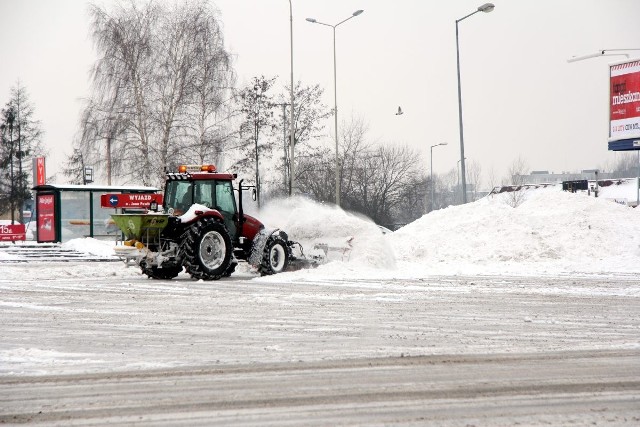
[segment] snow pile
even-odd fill
[[[102,257],[115,257],[114,249],[115,245],[115,241],[103,241],[88,237],[86,238],[81,238],[73,239],[62,244],[62,248],[70,250],[74,250],[80,252]]]
[[[637,181],[635,178],[631,179],[627,178],[628,179],[610,180],[603,180],[611,185],[599,186],[599,197],[617,201],[618,203],[625,204],[636,205],[638,196]]]
[[[301,243],[307,255],[311,254],[317,244],[322,244],[329,248],[328,256],[329,260],[348,262],[354,266],[392,268],[396,265],[393,253],[377,225],[367,218],[346,212],[336,206],[319,204],[304,198],[296,197],[291,199],[278,200],[267,205],[260,211],[258,218],[268,227],[280,228],[289,234],[289,239]]]
[[[398,259],[403,261],[422,264],[428,268],[440,266],[449,272],[461,271],[461,267],[490,267],[497,271],[506,269],[521,271],[536,264],[538,268],[550,268],[565,270],[597,271],[610,269],[625,270],[636,268],[640,260],[640,213],[636,210],[606,200],[561,191],[557,187],[527,192],[525,200],[516,209],[507,204],[508,193],[489,197],[476,202],[432,212],[388,236]]]
[[[18,256],[7,253],[0,251],[0,260],[8,261],[17,260],[20,258]]]

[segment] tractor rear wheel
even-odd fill
[[[281,238],[275,235],[269,237],[264,249],[262,260],[258,268],[261,275],[270,275],[279,273],[285,270],[289,263],[290,252],[286,242]]]
[[[175,278],[182,271],[182,267],[178,266],[159,268],[155,266],[148,267],[145,261],[141,261],[140,265],[142,272],[150,278],[160,280],[169,280]]]
[[[228,232],[224,224],[211,218],[206,218],[192,225],[183,236],[181,243],[181,251],[183,254],[183,262],[186,272],[190,274],[192,278],[206,280],[217,280],[221,278],[229,268],[232,256],[232,243]]]

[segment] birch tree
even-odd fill
[[[92,37],[99,57],[92,70],[92,95],[86,102],[80,125],[81,129],[75,148],[81,150],[86,160],[104,164],[118,173],[118,180],[153,185],[161,184],[166,169],[178,161],[192,163],[203,160],[212,150],[208,146],[213,122],[218,119],[216,115],[230,99],[229,94],[233,73],[229,54],[225,51],[220,23],[215,11],[203,0],[192,0],[168,5],[153,1],[141,2],[129,0],[115,5],[109,10],[92,4],[89,11],[93,28]]]

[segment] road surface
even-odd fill
[[[0,423],[63,425],[394,425],[496,426],[513,425],[640,425],[640,280],[623,276],[500,277],[433,277],[411,280],[334,280],[314,277],[296,282],[252,280],[247,274],[215,282],[195,282],[182,275],[175,281],[151,281],[116,263],[51,263],[26,276],[23,265],[1,264],[0,294]]]

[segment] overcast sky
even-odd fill
[[[487,186],[490,173],[501,178],[518,155],[534,170],[569,171],[606,167],[617,155],[607,150],[608,122],[608,64],[625,58],[608,56],[567,64],[567,59],[606,49],[640,49],[640,0],[496,0],[493,13],[477,13],[459,24],[465,147],[466,159],[480,163]],[[360,115],[369,125],[369,137],[381,143],[406,144],[421,150],[428,171],[430,146],[444,141],[449,145],[434,149],[434,171],[441,174],[456,168],[460,156],[456,72],[455,20],[473,12],[484,0],[293,0],[294,78],[306,84],[319,84],[325,88],[325,104],[333,106],[333,49],[331,28],[306,22],[307,16],[332,25],[350,16],[355,10],[364,9],[364,13],[337,27],[337,83],[339,120]],[[44,141],[49,150],[48,175],[56,171],[72,150],[82,99],[89,94],[89,70],[96,57],[89,36],[87,2],[80,0],[0,0],[0,38],[2,46],[0,65],[0,105],[7,103],[10,89],[18,80],[27,88],[45,132]],[[277,76],[280,86],[290,79],[289,8],[288,0],[218,0],[212,3],[219,9],[224,29],[225,43],[234,56],[239,86],[258,75]],[[327,122],[327,142],[333,134],[333,120]],[[395,116],[398,105],[403,107],[404,115]],[[639,50],[630,52],[631,58],[640,57]]]

